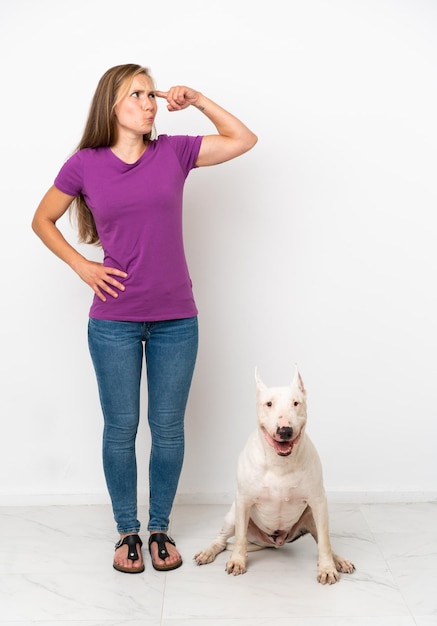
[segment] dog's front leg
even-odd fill
[[[234,547],[231,556],[226,565],[226,570],[228,574],[238,575],[246,573],[247,549],[247,534],[252,502],[240,495],[236,497],[235,520],[235,532]]]
[[[335,584],[339,579],[339,574],[335,563],[330,539],[329,524],[329,517],[326,496],[320,496],[311,501],[310,507],[312,511],[317,533],[318,555],[318,571],[317,580],[323,584]]]

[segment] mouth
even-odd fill
[[[280,456],[289,456],[292,452],[294,447],[299,441],[301,437],[301,431],[294,439],[285,441],[276,439],[269,434],[265,428],[262,428],[262,430],[266,440],[270,446],[274,448],[275,452]]]

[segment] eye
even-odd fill
[[[139,96],[139,91],[134,91],[136,92],[131,93],[131,97],[138,98]]]
[[[272,404],[274,404],[270,401],[269,400],[266,404],[267,407],[272,407]]]
[[[156,99],[156,94],[154,93],[150,93],[149,96],[149,98],[154,99]]]
[[[294,403],[293,403],[296,408],[300,403],[298,401],[294,401]]]

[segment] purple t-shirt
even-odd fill
[[[197,158],[203,137],[161,135],[155,140],[150,142],[146,150],[137,162],[128,164],[119,159],[109,148],[84,149],[76,152],[66,161],[53,183],[60,191],[73,196],[82,193],[93,215],[104,253],[104,265],[125,271],[129,276],[125,279],[116,277],[126,288],[116,299],[109,295],[104,303],[95,295],[90,311],[90,317],[105,320],[132,321],[157,321],[194,317],[197,313],[184,251],[182,217],[183,192],[185,181]]]

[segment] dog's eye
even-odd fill
[[[266,404],[266,406],[271,407],[272,407],[272,402],[270,401],[269,400]]]
[[[298,401],[294,401],[294,406],[297,407],[300,403]]]

